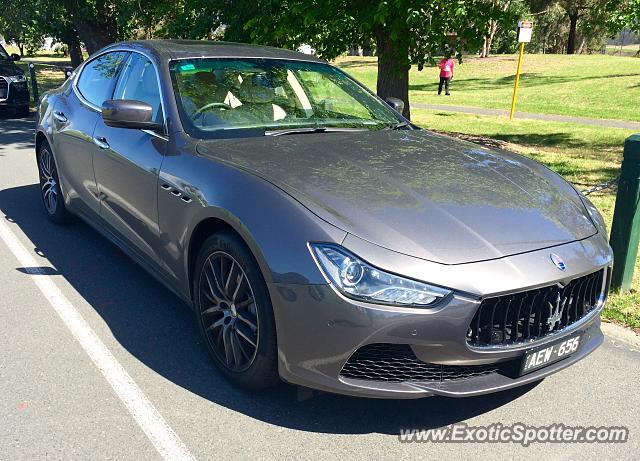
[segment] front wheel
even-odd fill
[[[48,144],[45,141],[38,152],[38,167],[40,180],[41,196],[45,209],[50,220],[57,224],[63,224],[68,220],[69,214],[65,206],[60,187],[58,173],[54,157]]]
[[[250,251],[241,239],[231,232],[222,231],[213,235],[203,244],[196,263],[193,292],[200,332],[208,352],[224,375],[240,386],[251,389],[260,389],[274,386],[280,382],[277,370],[277,352],[275,324],[272,307],[266,284],[258,265]]]

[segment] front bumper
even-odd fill
[[[416,398],[437,395],[456,397],[470,396],[499,391],[533,382],[569,366],[595,350],[603,339],[600,327],[601,304],[586,316],[560,332],[527,344],[512,348],[474,348],[467,345],[466,336],[470,324],[484,294],[457,293],[444,305],[431,309],[417,309],[376,305],[357,302],[343,297],[329,285],[271,284],[270,288],[278,332],[279,368],[281,377],[288,382],[325,391],[358,396],[385,398]],[[569,357],[523,376],[511,376],[495,373],[455,380],[435,382],[393,382],[348,378],[341,376],[341,370],[355,351],[367,344],[408,344],[418,360],[432,364],[467,366],[521,361],[526,351],[581,331],[583,335],[580,349]],[[550,278],[546,270],[541,268],[537,276],[528,277],[531,283],[521,285],[520,291],[547,285],[556,281],[575,278],[611,266],[611,251],[601,238],[596,236],[581,242],[575,242],[553,251],[577,255],[582,254],[583,261],[579,265],[576,258],[572,259],[574,271]],[[514,268],[535,266],[535,259],[542,259],[549,265],[549,250],[542,250],[500,260],[505,268],[511,268],[511,277],[508,271],[495,273],[496,277],[508,277],[504,281],[508,293],[514,292],[515,279],[523,274]],[[486,270],[497,268],[495,261],[471,264],[486,278]],[[493,280],[488,286],[495,287]]]
[[[1,81],[0,96],[0,107],[21,108],[29,105],[30,101],[30,96],[26,82],[13,83],[8,81],[1,76],[0,77]]]

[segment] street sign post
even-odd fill
[[[513,120],[513,115],[514,117],[518,89],[525,44],[531,41],[533,24],[532,21],[518,21],[517,37],[519,44],[520,42],[518,64],[517,69],[511,107],[509,120]]]

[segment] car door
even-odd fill
[[[94,173],[92,153],[94,149],[92,137],[95,126],[100,117],[99,111],[103,101],[111,97],[120,66],[129,53],[123,52],[110,52],[101,55],[86,63],[82,68],[79,75],[62,98],[58,100],[53,112],[53,148],[58,166],[62,188],[70,201],[70,206],[77,211],[99,213],[100,206]]]
[[[155,250],[159,237],[157,200],[158,176],[167,146],[167,139],[163,132],[156,133],[146,130],[108,127],[100,117],[93,132],[94,150],[94,169],[101,202],[100,214],[113,230],[128,243],[148,261],[158,262]],[[137,52],[132,52],[123,66],[112,99],[124,99],[141,101],[150,104],[154,110],[155,120],[165,126],[163,110],[156,68],[149,58]]]

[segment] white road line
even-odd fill
[[[31,277],[34,282],[99,370],[162,457],[167,460],[195,460],[195,458],[134,381],[72,304],[64,295],[29,252],[5,223],[5,216],[0,213],[0,237]]]

